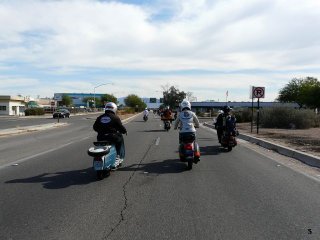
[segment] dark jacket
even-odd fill
[[[230,131],[230,132],[235,131],[236,127],[236,118],[233,116],[228,114],[224,114],[222,113],[218,115],[215,125],[215,128],[220,130],[221,129],[225,130]]]
[[[98,134],[99,135],[104,135],[110,133],[115,133],[119,132],[123,134],[125,134],[127,131],[125,127],[123,126],[121,121],[120,118],[111,111],[106,111],[106,113],[102,115],[99,116],[96,120],[93,126],[93,128]]]
[[[224,114],[222,113],[220,113],[217,118],[215,124],[215,128],[217,129],[218,128],[222,128],[223,126],[223,120]]]

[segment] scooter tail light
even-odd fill
[[[197,151],[194,153],[195,157],[200,157],[200,153],[201,152]]]
[[[186,144],[185,147],[186,150],[193,150],[193,145],[191,144]]]

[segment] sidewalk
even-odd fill
[[[287,146],[282,145],[274,141],[271,140],[273,139],[267,140],[262,138],[258,136],[252,136],[255,134],[245,133],[241,133],[241,131],[238,137],[238,138],[256,144],[260,146],[274,151],[278,153],[298,160],[310,166],[320,168],[320,157],[304,152],[296,150]],[[207,123],[203,123],[203,125],[210,128],[215,130],[213,125],[210,123],[205,122]]]

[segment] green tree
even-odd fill
[[[73,101],[71,97],[65,94],[62,95],[62,100],[60,104],[60,105],[64,106],[68,106],[67,107],[72,105],[73,103]]]
[[[308,77],[303,82],[301,86],[301,97],[300,97],[302,101],[307,107],[314,108],[319,108],[320,106],[320,83],[316,78]]]
[[[136,108],[138,107],[138,110],[141,110],[147,107],[147,105],[142,101],[140,97],[134,94],[131,94],[127,96],[124,100],[125,104],[129,107]]]
[[[92,107],[93,107],[94,103],[93,105],[94,99],[94,97],[84,97],[82,101],[83,103],[87,104],[89,101],[89,106]],[[97,106],[99,102],[99,106],[100,104],[100,100],[98,99],[96,99]]]
[[[106,104],[108,102],[114,102],[116,104],[118,103],[117,98],[112,94],[105,94],[100,97],[101,104]]]
[[[183,101],[186,97],[186,93],[182,91],[181,92],[176,88],[173,86],[172,86],[166,90],[163,91],[163,103],[167,106],[171,106],[169,107],[173,109],[175,108],[180,105],[178,104]]]
[[[304,106],[311,108],[313,108],[320,107],[320,99],[319,95],[320,89],[320,83],[316,78],[310,77],[306,77],[308,78],[295,78],[290,81],[286,86],[279,91],[279,95],[277,99],[281,102],[292,102],[297,103],[300,107],[301,108]]]

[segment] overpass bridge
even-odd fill
[[[233,101],[235,102],[227,102],[229,103],[223,102],[191,102],[192,109],[193,111],[208,112],[213,109],[217,110],[221,109],[225,106],[227,105],[231,107],[232,108],[250,108],[252,107],[252,103],[251,101],[243,102],[237,102]],[[260,100],[259,106],[260,104],[260,108],[279,107],[299,108],[299,105],[295,103],[290,103],[270,102],[261,102]],[[258,105],[257,102],[253,102],[253,107],[257,109]]]

